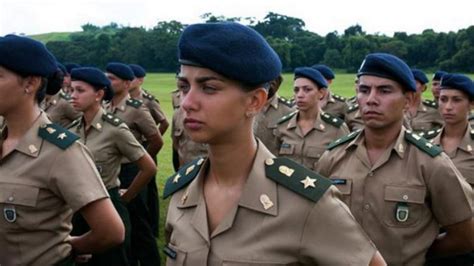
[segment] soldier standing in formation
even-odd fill
[[[326,80],[328,87],[325,93],[320,100],[320,108],[325,112],[331,114],[340,118],[344,120],[348,107],[347,102],[346,104],[347,98],[331,93],[330,87],[332,83],[335,78],[335,74],[329,67],[325,65],[320,64],[318,65],[313,65],[312,67],[321,73]]]
[[[343,138],[334,141],[320,160],[316,170],[321,174],[330,178],[343,194],[344,200],[357,220],[369,235],[389,265],[423,265],[427,254],[440,256],[467,252],[473,249],[474,231],[472,216],[472,190],[447,156],[436,146],[402,127],[404,109],[411,104],[416,90],[414,78],[408,66],[401,60],[393,55],[378,53],[368,55],[361,66],[358,73],[359,82],[357,96],[365,126],[363,130],[354,132]],[[446,234],[438,236],[439,227],[445,228]]]

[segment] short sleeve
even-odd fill
[[[339,192],[335,187],[331,186],[321,199],[315,205],[308,216],[304,228],[301,244],[301,251],[302,259],[306,264],[317,265],[368,265],[376,251],[375,246],[352,215],[346,205],[341,201]]]
[[[52,162],[50,180],[52,190],[61,196],[74,212],[80,209],[90,203],[100,199],[109,197],[107,191],[102,181],[89,152],[81,143],[77,142],[65,150],[61,150],[54,161]]]
[[[114,140],[118,149],[123,156],[127,158],[130,162],[134,162],[144,156],[146,152],[142,145],[138,142],[126,125],[123,123],[119,125],[114,136]]]
[[[156,124],[158,124],[165,120],[166,120],[166,118],[163,113],[160,106],[157,102],[153,100],[149,100],[147,105],[148,109],[149,107],[150,113]]]
[[[136,124],[138,129],[142,135],[146,138],[154,135],[159,134],[159,132],[154,120],[150,113],[148,108],[147,108],[142,105],[138,110],[134,123]]]

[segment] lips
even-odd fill
[[[191,118],[185,118],[184,121],[184,125],[187,129],[192,130],[197,130],[201,129],[204,124],[204,123],[198,120]]]

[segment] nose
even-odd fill
[[[371,89],[367,97],[367,102],[366,100],[367,105],[374,105],[378,104],[377,91],[376,89]]]
[[[180,104],[183,109],[187,112],[197,109],[197,102],[198,96],[194,89],[190,88],[186,93],[180,92],[180,97],[181,101]]]

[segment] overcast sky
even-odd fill
[[[397,31],[404,31],[408,33],[420,33],[425,29],[431,28],[437,32],[443,32],[454,31],[474,25],[474,12],[472,0],[435,0],[431,1],[421,0],[322,0],[171,0],[28,0],[0,0],[0,35],[11,33],[23,33],[28,35],[52,32],[63,32],[80,31],[83,24],[89,23],[100,26],[106,25],[112,22],[127,26],[142,26],[148,29],[153,27],[159,21],[165,21],[176,20],[185,24],[202,22],[201,15],[208,12],[227,17],[254,17],[261,21],[268,12],[273,12],[302,19],[306,24],[306,29],[322,35],[335,31],[341,33],[350,26],[358,24],[368,33],[381,33],[391,36]]]

